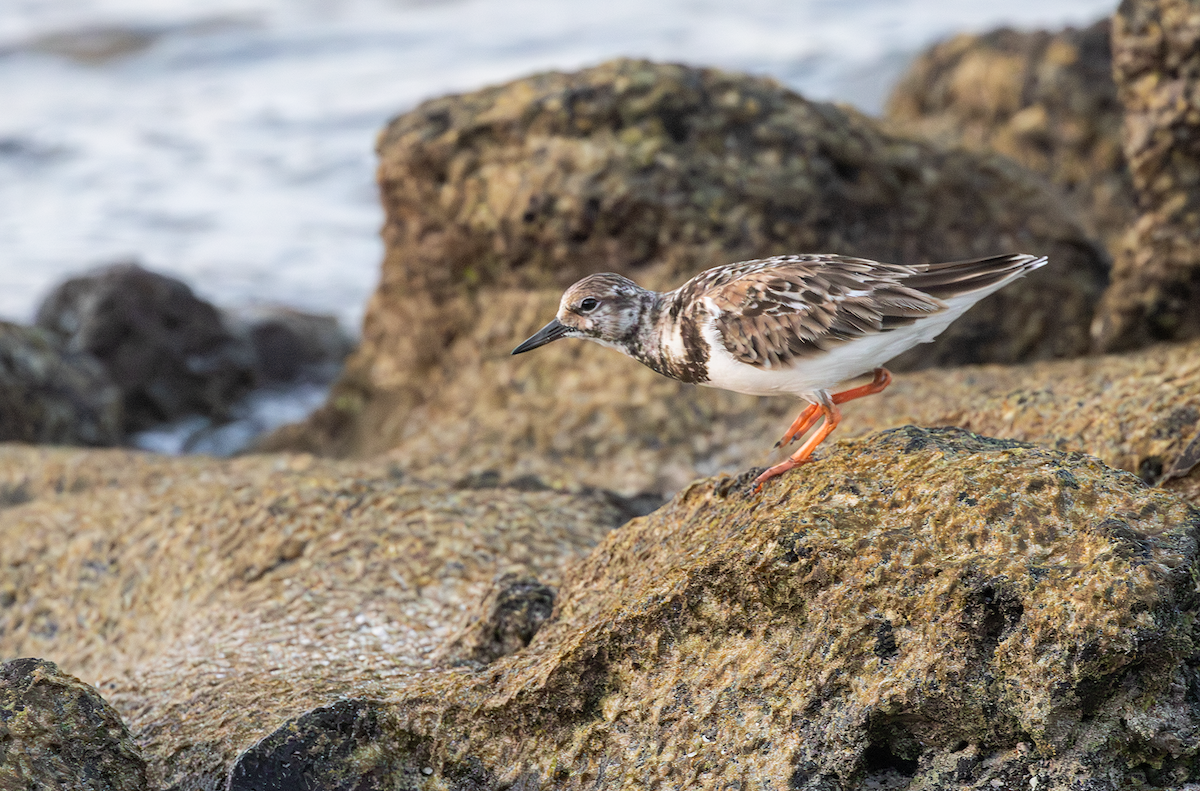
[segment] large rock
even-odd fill
[[[150,788],[220,789],[238,752],[268,735],[282,720],[343,699],[385,695],[396,683],[428,674],[433,652],[472,621],[476,606],[505,574],[559,586],[564,565],[578,560],[628,515],[618,497],[541,491],[529,479],[518,489],[438,486],[408,480],[395,465],[331,463],[304,457],[249,457],[226,462],[202,457],[165,458],[118,450],[89,452],[0,446],[0,488],[23,493],[19,505],[0,501],[0,656],[44,656],[103,691],[127,722],[149,766]],[[533,624],[515,631],[529,636]]]
[[[99,359],[123,394],[126,431],[135,431],[191,414],[221,418],[253,382],[253,361],[246,349],[224,326],[215,307],[196,297],[184,282],[146,270],[131,262],[105,267],[63,282],[48,295],[37,311],[36,324],[57,335],[69,351],[89,353]]]
[[[1200,337],[1200,4],[1192,0],[1125,0],[1114,17],[1114,72],[1126,113],[1123,142],[1139,198],[1140,217],[1124,238],[1114,260],[1112,285],[1106,293],[1093,330],[1098,348],[1109,350],[1136,348],[1154,340]]]
[[[506,489],[454,489],[402,482],[386,462],[348,464],[302,458],[154,459],[126,453],[10,448],[0,451],[0,478],[25,484],[30,501],[0,512],[0,556],[9,590],[0,613],[0,654],[39,652],[100,686],[126,720],[148,763],[151,786],[180,789],[519,789],[750,787],[770,789],[964,788],[1113,789],[1178,786],[1200,778],[1200,681],[1194,668],[1199,514],[1182,500],[1089,457],[949,430],[906,428],[836,445],[823,460],[749,492],[750,475],[697,482],[652,515],[608,532],[619,517],[604,497]],[[500,650],[474,651],[466,663],[440,650],[465,634],[492,634]]]
[[[0,664],[0,788],[13,791],[20,789],[69,789],[73,791],[146,791],[146,765],[134,747],[128,730],[117,713],[95,690],[74,677],[61,672],[54,663],[25,657]]]
[[[1072,356],[1086,350],[1093,303],[1106,281],[1106,257],[1045,182],[1001,157],[940,149],[883,133],[874,122],[847,109],[808,101],[768,79],[704,69],[622,60],[572,74],[548,73],[478,92],[430,101],[392,122],[378,140],[387,250],[380,285],[369,303],[361,344],[327,406],[306,425],[274,440],[272,447],[302,447],[327,453],[366,454],[398,447],[444,404],[463,404],[470,392],[481,410],[515,410],[517,390],[554,392],[539,413],[566,426],[591,424],[602,417],[592,404],[621,405],[630,393],[654,391],[649,371],[638,371],[599,349],[583,351],[565,344],[525,358],[501,361],[512,347],[550,318],[562,287],[591,272],[607,270],[629,275],[648,287],[667,288],[712,265],[775,253],[831,251],[899,262],[946,260],[1007,251],[1048,253],[1053,264],[981,303],[932,345],[906,355],[900,367]],[[691,409],[675,387],[664,393],[668,412]],[[586,382],[566,372],[570,362],[589,371]],[[483,383],[476,375],[482,361],[492,373]],[[454,417],[470,424],[475,415],[460,412]]]
[[[87,353],[64,350],[51,335],[43,330],[0,322],[0,441],[16,441],[45,444],[86,445],[99,446],[120,444],[123,427],[121,395],[97,360]]]
[[[979,151],[996,151],[1049,178],[1063,190],[1110,249],[1115,251],[1123,234],[1136,217],[1136,198],[1121,145],[1123,110],[1113,78],[1109,19],[1082,29],[1070,28],[1055,32],[1002,29],[979,35],[962,34],[940,43],[918,56],[895,88],[887,106],[886,119],[903,131]]]

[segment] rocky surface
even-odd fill
[[[128,730],[115,710],[92,688],[71,675],[62,673],[54,663],[28,658],[0,663],[0,789],[69,789],[73,791],[146,791],[146,766],[134,747]]]
[[[1136,198],[1120,140],[1124,113],[1113,78],[1109,19],[1082,29],[1070,28],[1055,32],[1002,29],[979,35],[962,34],[940,43],[918,56],[895,88],[886,108],[886,120],[905,132],[980,151],[996,151],[1049,178],[1062,189],[1111,251],[1116,250],[1125,231],[1136,217]]]
[[[1200,337],[1200,136],[1200,4],[1186,0],[1128,0],[1122,3],[1113,19],[1114,72],[1125,109],[1124,146],[1139,198],[1140,217],[1122,240],[1113,265],[1113,283],[1105,295],[1093,329],[1098,348],[1109,350],[1136,348],[1154,340]]]
[[[64,281],[47,296],[37,311],[36,324],[57,336],[68,351],[89,354],[99,359],[123,395],[125,432],[136,431],[191,414],[223,418],[232,403],[247,392],[252,383],[252,361],[243,346],[226,330],[215,307],[197,297],[184,282],[145,270],[133,262],[113,265]]]
[[[95,686],[120,712],[148,763],[150,788],[221,788],[237,753],[267,735],[285,719],[339,700],[381,696],[406,679],[422,679],[432,666],[431,653],[466,628],[489,590],[508,573],[558,586],[564,565],[579,559],[628,515],[609,496],[496,488],[455,488],[410,481],[389,462],[356,465],[293,457],[249,457],[226,462],[202,457],[166,458],[124,451],[80,451],[0,446],[0,491],[13,492],[0,509],[0,657],[43,656]]]
[[[87,354],[63,350],[52,335],[42,330],[0,322],[0,441],[97,446],[118,444],[122,436],[123,423],[121,394],[97,360]]]
[[[899,262],[946,260],[1007,251],[1048,253],[1053,264],[981,303],[931,346],[909,354],[899,367],[1071,356],[1086,350],[1093,303],[1106,282],[1107,258],[1053,190],[1006,158],[940,148],[883,133],[876,123],[847,109],[808,101],[765,78],[623,59],[572,74],[548,73],[470,94],[433,100],[391,122],[378,141],[387,251],[381,282],[367,309],[362,342],[326,407],[304,427],[275,438],[272,445],[341,454],[369,454],[399,446],[408,432],[420,430],[425,408],[446,398],[485,360],[504,387],[480,398],[485,408],[502,410],[509,394],[577,355],[562,348],[534,360],[499,361],[516,344],[549,319],[563,287],[591,271],[617,271],[655,288],[671,287],[712,265],[783,252],[831,251]],[[548,411],[574,427],[588,421],[588,409],[572,410],[575,403],[621,404],[642,387],[614,357],[579,357],[595,369],[585,390],[579,378],[559,375]],[[675,397],[664,409],[685,412],[692,408]]]
[[[0,613],[0,654],[54,655],[67,670],[95,683],[123,716],[148,763],[150,787],[365,789],[717,788],[735,785],[777,789],[970,788],[1105,789],[1178,786],[1200,778],[1200,680],[1194,669],[1199,513],[1184,501],[1087,456],[945,430],[909,428],[838,443],[820,460],[751,493],[748,475],[695,482],[659,511],[611,531],[617,512],[603,497],[503,488],[449,488],[402,482],[386,462],[340,463],[297,457],[162,460],[123,453],[9,448],[0,451],[0,478],[25,486],[28,501],[0,512],[0,553],[7,590]],[[464,662],[437,650],[472,632],[511,636],[503,651]],[[549,619],[540,619],[550,587],[557,591]]]

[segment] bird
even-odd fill
[[[511,351],[516,356],[562,338],[581,338],[615,349],[659,373],[683,382],[753,395],[790,395],[809,402],[775,446],[784,448],[821,424],[794,454],[755,477],[756,492],[768,481],[806,462],[841,421],[840,404],[883,391],[893,378],[883,364],[916,345],[930,342],[976,302],[1049,261],[1045,256],[1010,254],[944,263],[895,264],[836,254],[805,254],[778,256],[716,266],[697,275],[672,291],[656,293],[616,273],[592,273],[565,290],[555,318]],[[870,383],[835,393],[836,385],[869,372],[874,374]]]

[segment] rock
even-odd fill
[[[0,480],[25,480],[30,498],[0,518],[0,557],[16,595],[0,613],[0,654],[40,651],[102,685],[147,759],[153,788],[293,788],[302,778],[310,789],[724,787],[865,789],[887,787],[1046,789],[1176,787],[1199,779],[1200,679],[1194,669],[1199,512],[1182,500],[1087,456],[949,430],[908,427],[836,444],[825,458],[750,492],[753,473],[698,481],[654,513],[609,532],[613,513],[599,498],[506,489],[454,489],[398,480],[386,462],[338,463],[310,458],[156,459],[121,452],[0,448]],[[558,589],[553,610],[526,646],[483,665],[430,661],[465,611],[478,608],[493,580],[510,571]]]
[[[535,578],[510,573],[500,578],[484,598],[478,612],[473,614],[455,637],[451,638],[435,656],[439,660],[449,658],[456,662],[485,665],[527,646],[540,628],[551,617],[557,593],[554,588],[542,583]]]
[[[1137,348],[1155,340],[1182,339],[1200,336],[1200,197],[1197,174],[1200,163],[1200,4],[1186,0],[1128,0],[1120,5],[1113,22],[1114,73],[1125,109],[1124,146],[1139,199],[1140,216],[1122,240],[1114,260],[1113,281],[1104,298],[1092,330],[1097,348],[1110,351]]]
[[[260,384],[296,382],[300,380],[329,381],[335,377],[347,355],[353,351],[356,342],[342,328],[335,316],[312,314],[283,306],[265,305],[225,311],[223,316],[226,326],[252,348],[254,353],[256,381]]]
[[[1121,145],[1121,127],[1124,114],[1113,79],[1109,19],[1104,19],[1084,29],[1068,28],[1055,32],[1002,29],[979,35],[962,34],[940,43],[918,56],[895,88],[887,106],[886,119],[901,131],[978,151],[997,151],[1058,184],[1114,254],[1123,233],[1136,217],[1136,198]]]
[[[482,410],[508,411],[516,389],[555,388],[538,409],[565,427],[595,420],[590,403],[622,404],[631,392],[647,391],[649,378],[608,353],[597,355],[568,346],[509,361],[507,352],[551,317],[563,287],[587,273],[606,270],[627,274],[647,287],[673,287],[705,267],[784,252],[832,251],[900,262],[946,260],[1007,251],[1048,253],[1053,264],[981,303],[934,343],[897,362],[905,367],[1072,356],[1086,350],[1093,303],[1106,282],[1107,258],[1044,181],[1001,157],[941,149],[881,132],[875,122],[848,109],[808,101],[766,78],[620,59],[576,74],[546,73],[479,92],[433,100],[394,120],[381,135],[379,177],[387,219],[383,234],[387,247],[381,282],[368,307],[362,338],[327,406],[304,426],[277,435],[263,447],[367,455],[399,447],[409,434],[450,414],[438,405],[461,404],[469,391]],[[595,372],[586,384],[565,373],[568,359]],[[691,410],[676,387],[666,397],[668,411]],[[490,375],[481,381],[476,371],[486,363]],[[654,433],[648,421],[637,432]]]
[[[191,414],[220,418],[252,384],[252,363],[248,353],[224,327],[214,306],[196,297],[183,281],[147,271],[133,262],[104,267],[61,283],[46,298],[37,311],[36,324],[57,335],[70,352],[87,352],[100,360],[123,395],[126,432],[137,431]]]
[[[128,731],[116,712],[94,689],[73,676],[62,673],[54,663],[37,659],[13,659],[0,665],[0,789],[71,789],[81,791],[147,791],[146,765],[133,745]]]
[[[828,460],[785,478],[761,495],[749,494],[750,475],[697,482],[665,508],[616,530],[564,579],[554,616],[527,648],[475,672],[447,669],[395,690],[386,702],[367,702],[378,735],[358,730],[354,749],[367,760],[305,762],[327,776],[342,768],[339,788],[392,771],[460,788],[675,788],[747,786],[776,789],[967,788],[1110,789],[1177,786],[1199,777],[1200,714],[1191,702],[1200,682],[1188,659],[1195,652],[1193,583],[1200,512],[1088,457],[979,437],[960,431],[905,428],[843,445]],[[299,730],[300,718],[242,756],[260,771],[302,771],[271,747]],[[455,779],[471,766],[474,786]]]
[[[104,446],[119,444],[122,437],[122,406],[120,394],[96,359],[85,353],[64,351],[46,331],[0,321],[0,440],[47,444]]]
[[[0,656],[42,655],[100,689],[122,715],[149,764],[149,787],[184,790],[222,788],[238,754],[268,735],[284,720],[339,701],[384,696],[399,680],[431,673],[431,656],[480,604],[498,579],[509,573],[556,588],[566,565],[579,560],[625,517],[601,495],[511,489],[465,490],[419,482],[386,461],[352,464],[303,457],[161,457],[124,451],[92,451],[0,446],[0,490],[22,491],[22,502],[0,510]],[[339,714],[321,722],[338,729],[355,717]]]

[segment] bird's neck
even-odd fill
[[[645,291],[639,295],[637,318],[629,332],[618,344],[621,351],[661,374],[689,383],[707,382],[707,346],[700,340],[700,331],[692,314],[686,312],[676,293]]]

